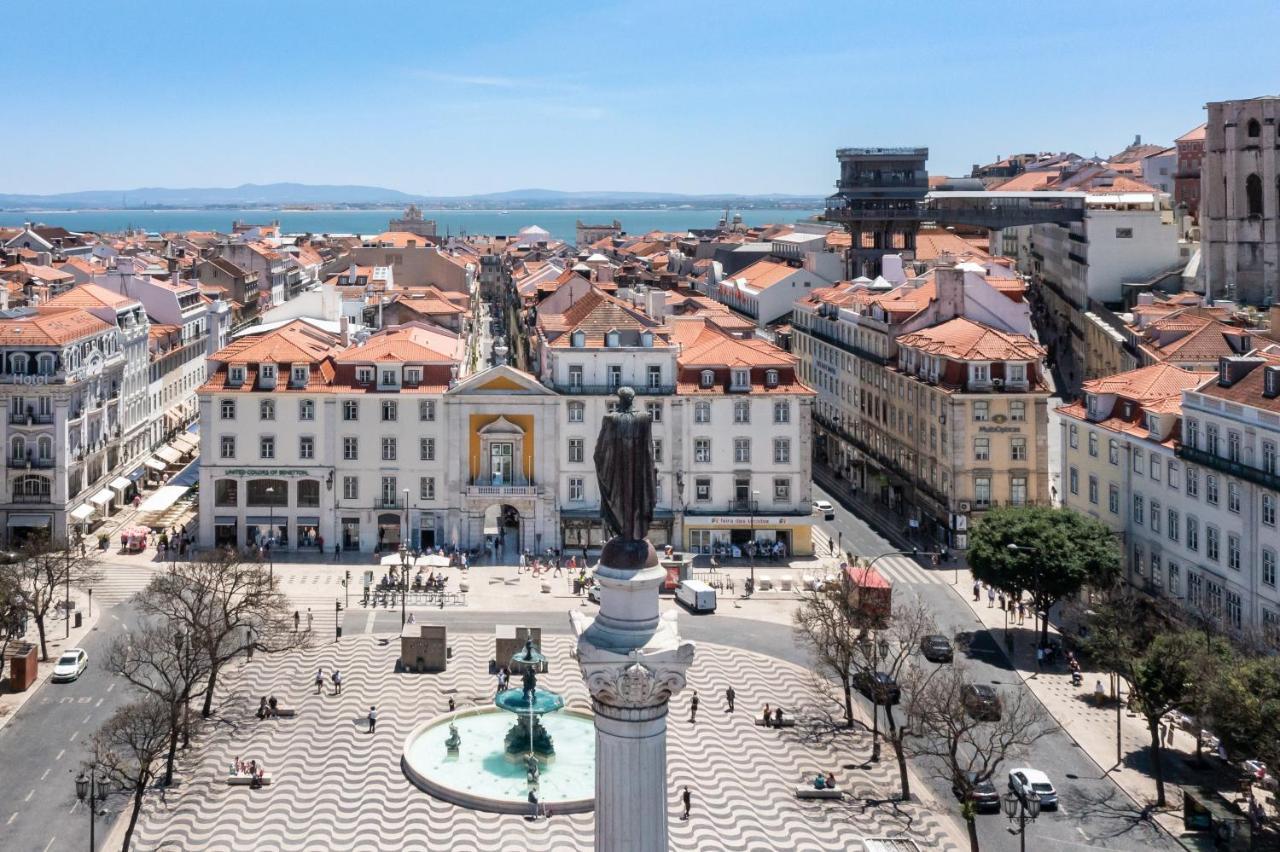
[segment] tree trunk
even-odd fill
[[[217,661],[211,663],[211,668],[207,684],[205,696],[201,712],[203,717],[208,718],[211,714],[212,710],[213,696],[217,678],[219,671],[220,665]]]
[[[179,734],[181,726],[176,714],[171,714],[170,727],[170,743],[166,760],[166,769],[163,783],[167,788],[172,782]]]
[[[844,678],[843,683],[844,700],[845,728],[854,728],[854,720],[852,700],[852,687],[849,678]]]
[[[1041,620],[1041,646],[1047,647],[1048,643],[1048,633],[1049,613],[1053,604],[1052,600],[1042,607],[1039,600],[1036,604],[1038,608],[1042,610],[1044,614]]]
[[[1148,725],[1151,738],[1152,760],[1152,767],[1157,789],[1157,797],[1156,806],[1162,808],[1166,806],[1166,798],[1164,784],[1162,762],[1162,753],[1160,741],[1159,720],[1148,718]]]
[[[145,791],[145,781],[141,780],[135,786],[133,805],[128,826],[123,841],[122,848],[122,852],[127,852],[130,848],[132,836],[135,829],[144,797]]]
[[[893,748],[900,773],[901,793],[901,801],[909,801],[911,797],[909,776],[903,740],[906,734],[905,730],[900,732],[897,727],[892,705],[886,705],[885,715],[886,715],[890,731],[890,742]]]
[[[980,852],[979,845],[979,839],[976,827],[976,818],[971,811],[966,820],[966,825],[968,833],[970,845],[970,852]]]
[[[47,645],[45,626],[44,619],[44,615],[36,615],[34,618],[37,627],[41,649],[41,661],[46,662],[49,660]]]

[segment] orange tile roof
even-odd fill
[[[215,355],[214,360],[232,364],[244,364],[279,363],[315,364],[338,351],[338,338],[300,320],[296,320],[280,328],[260,335],[249,335],[237,339]]]
[[[969,241],[953,232],[941,229],[931,228],[921,230],[917,233],[915,256],[917,260],[926,261],[936,260],[945,255],[955,258],[956,262],[966,259],[971,259],[979,261],[989,259],[989,253],[974,245]]]
[[[757,291],[762,291],[782,281],[801,270],[778,261],[767,258],[763,258],[748,266],[736,274],[726,279],[733,282],[742,281],[749,287]]]
[[[35,308],[36,314],[28,317],[0,319],[0,345],[20,345],[24,344],[59,345],[108,330],[113,327],[82,309],[77,308],[43,305]]]
[[[899,345],[919,349],[925,352],[957,360],[976,361],[1039,360],[1045,355],[1045,349],[1024,335],[1006,333],[965,318],[955,318],[934,327],[899,337]]]
[[[758,338],[737,338],[718,327],[711,318],[696,317],[672,317],[669,321],[673,340],[683,347],[676,359],[679,366],[692,368],[723,367],[793,367],[797,361],[795,357],[766,341]]]
[[[1206,137],[1206,131],[1207,123],[1202,123],[1173,141],[1178,142],[1204,141]]]
[[[1251,353],[1251,357],[1262,357],[1265,363],[1256,367],[1228,387],[1224,387],[1212,380],[1199,389],[1198,393],[1211,397],[1262,409],[1280,414],[1280,396],[1267,398],[1263,395],[1265,370],[1268,366],[1280,368],[1280,352],[1273,351],[1276,347]]]
[[[1184,370],[1172,364],[1156,364],[1134,370],[1084,382],[1083,389],[1090,393],[1116,395],[1144,404],[1171,397],[1180,398],[1182,391],[1196,386],[1214,374],[1210,372],[1196,372]]]
[[[48,301],[49,305],[79,308],[98,307],[106,307],[117,308],[141,304],[138,300],[124,296],[99,285],[86,283],[74,287]]]
[[[369,338],[363,345],[350,347],[334,355],[333,359],[336,364],[356,364],[384,361],[423,364],[453,364],[454,358],[438,350],[450,342],[444,333],[433,333],[425,329],[409,326],[379,333]]]

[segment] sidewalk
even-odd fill
[[[1156,780],[1146,771],[1150,737],[1144,719],[1120,704],[1120,757],[1117,761],[1117,703],[1111,692],[1112,680],[1107,672],[1084,668],[1081,687],[1074,687],[1064,662],[1037,672],[1035,656],[1037,634],[1030,611],[1021,626],[1013,615],[1008,625],[1015,642],[1011,657],[1004,642],[1005,614],[998,606],[988,607],[985,591],[977,602],[972,599],[973,576],[965,566],[959,570],[960,583],[952,589],[964,600],[996,640],[998,648],[1053,719],[1097,766],[1101,774],[1109,776],[1142,810],[1150,807],[1156,799]],[[1164,749],[1165,786],[1168,809],[1150,812],[1153,819],[1166,833],[1186,848],[1198,848],[1199,835],[1184,835],[1181,814],[1181,799],[1175,769],[1178,753],[1187,757],[1195,752],[1195,738],[1190,733],[1177,729],[1172,746]],[[1094,686],[1100,679],[1107,691],[1107,700],[1101,708],[1093,703]],[[1059,631],[1050,623],[1050,637],[1058,637]]]

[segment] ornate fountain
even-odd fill
[[[495,697],[495,705],[501,709],[516,715],[516,722],[505,735],[505,751],[510,758],[522,760],[529,754],[545,760],[552,757],[555,752],[553,741],[542,722],[543,715],[563,709],[565,701],[555,692],[537,686],[537,671],[545,667],[546,658],[534,647],[531,640],[526,640],[524,649],[511,657],[509,671],[521,675],[521,687],[504,690]]]

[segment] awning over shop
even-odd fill
[[[190,489],[184,486],[165,486],[160,488],[139,505],[139,512],[143,513],[162,512],[168,509]]]
[[[93,515],[96,511],[94,506],[88,504],[84,504],[70,511],[70,516],[77,521],[83,522]]]
[[[145,469],[143,466],[139,466],[138,468],[128,474],[127,477],[130,481],[135,482],[145,475]]]
[[[162,472],[166,470],[167,466],[164,462],[154,458],[152,458],[145,461],[144,464],[147,468],[158,472]]]
[[[179,462],[182,454],[168,445],[157,450],[155,456],[171,464],[175,464]]]
[[[108,486],[111,488],[119,491],[123,491],[129,488],[133,484],[130,480],[124,477],[115,477]]]
[[[7,526],[12,527],[36,527],[41,528],[51,526],[51,518],[47,515],[11,514],[7,520]]]
[[[187,433],[183,433],[175,438],[169,445],[183,453],[191,452],[197,449],[199,442],[197,437]]]
[[[110,503],[115,497],[114,493],[109,489],[104,488],[90,497],[89,502],[99,505],[105,505]]]

